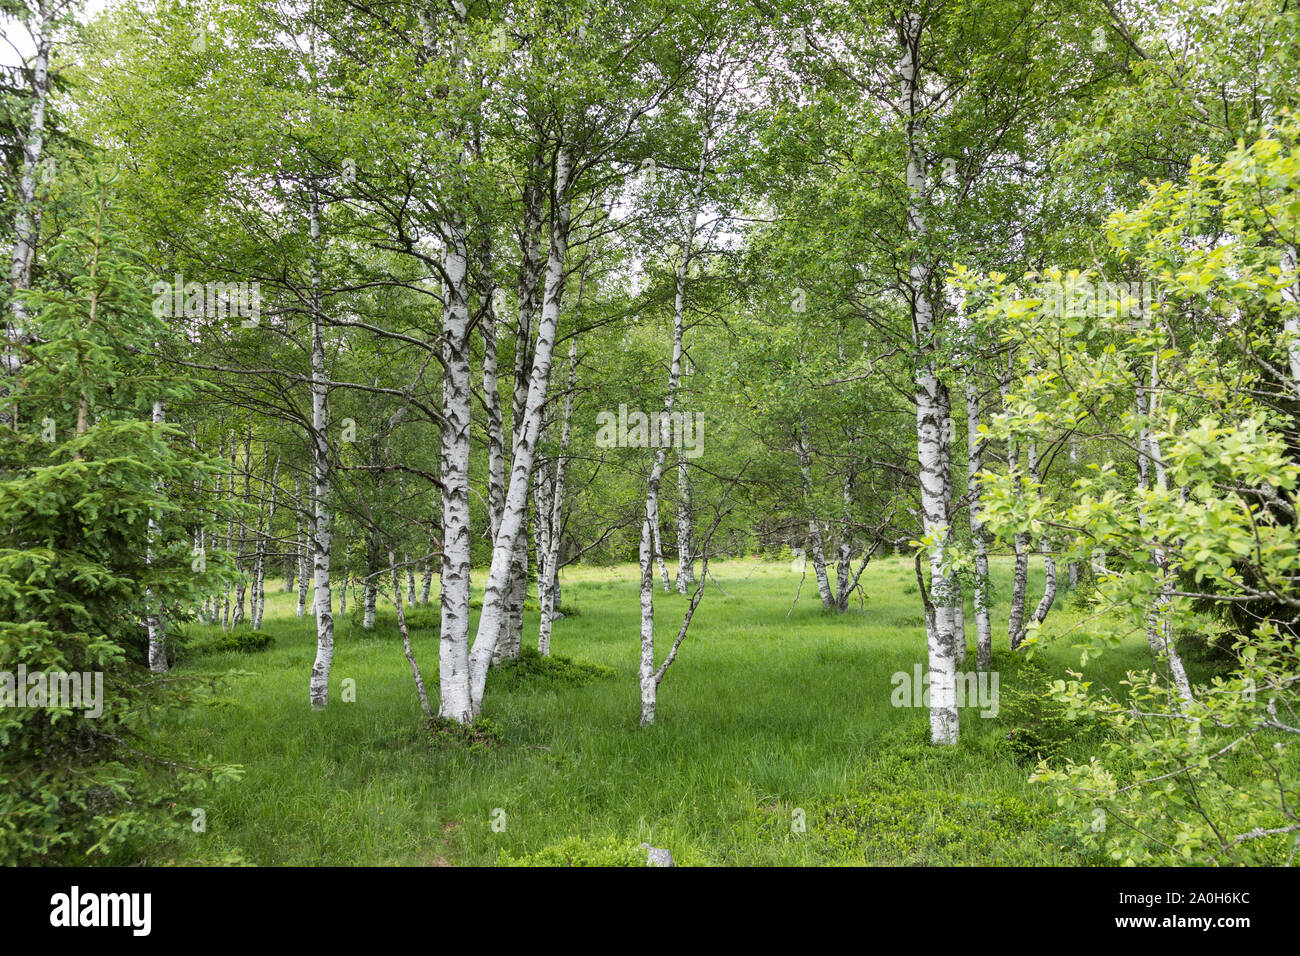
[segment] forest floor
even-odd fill
[[[1030,781],[1038,743],[1087,760],[1097,740],[1037,710],[1023,692],[1039,669],[1006,650],[1005,596],[1010,593],[1010,562],[994,560],[996,658],[1001,694],[996,718],[972,706],[961,711],[961,744],[944,750],[927,746],[928,712],[922,707],[896,707],[895,673],[910,675],[926,659],[922,612],[912,562],[889,556],[872,562],[862,579],[867,600],[841,616],[822,612],[811,568],[797,606],[790,608],[800,577],[788,564],[751,558],[711,563],[713,577],[685,643],[660,688],[657,725],[638,728],[639,609],[635,566],[567,569],[562,580],[566,617],[555,623],[553,654],[600,666],[599,670],[547,665],[535,656],[490,676],[484,712],[501,736],[469,744],[426,729],[390,605],[383,605],[374,631],[361,630],[355,599],[339,618],[329,709],[312,713],[306,693],[315,644],[312,620],[295,616],[294,597],[268,582],[267,650],[256,654],[218,653],[181,662],[176,674],[223,675],[219,698],[171,716],[160,730],[177,752],[244,767],[244,777],[205,793],[206,831],[157,850],[152,862],[210,860],[231,852],[256,865],[458,865],[509,862],[616,862],[642,842],[671,850],[679,864],[1057,865],[1087,863],[1052,795]],[[1063,595],[1046,625],[1036,661],[1055,677],[1078,665],[1080,636],[1066,633],[1085,619]],[[436,707],[438,644],[435,602],[412,610],[414,649]],[[1090,679],[1116,687],[1127,668],[1148,666],[1145,639],[1139,634],[1089,668]],[[660,660],[676,634],[688,598],[656,590],[657,646]],[[1042,592],[1041,566],[1030,576],[1030,609]],[[525,619],[526,644],[536,637],[535,598]],[[968,609],[969,669],[974,670],[974,618]],[[189,627],[189,640],[200,640],[215,629]]]

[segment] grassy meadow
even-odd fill
[[[382,604],[376,629],[362,630],[352,601],[338,620],[330,707],[311,712],[306,691],[315,646],[313,622],[295,615],[295,598],[270,581],[264,630],[274,642],[262,653],[219,653],[181,661],[175,675],[221,675],[216,696],[167,718],[159,733],[179,751],[244,767],[243,779],[217,786],[206,795],[206,830],[156,850],[156,863],[235,859],[258,865],[476,865],[502,863],[614,862],[642,842],[669,849],[685,865],[954,864],[1066,865],[1086,863],[1051,795],[1028,781],[1035,761],[1014,738],[1034,716],[1014,702],[1026,679],[1024,666],[1006,650],[1005,608],[993,621],[1002,701],[997,718],[964,709],[958,748],[930,748],[926,709],[893,706],[891,676],[926,660],[922,610],[911,561],[890,556],[874,561],[862,578],[867,600],[841,616],[822,612],[811,573],[791,611],[799,576],[787,563],[752,558],[713,562],[708,590],[677,660],[661,685],[656,726],[637,727],[638,604],[635,567],[567,568],[562,579],[564,605],[574,613],[556,622],[551,653],[601,669],[546,667],[536,657],[491,674],[483,711],[500,737],[474,743],[440,737],[425,727],[391,606]],[[1047,641],[1083,620],[1063,595],[1049,621],[1036,659],[1056,677],[1079,662],[1074,636]],[[437,692],[437,596],[430,606],[413,609],[413,647],[432,696]],[[1149,659],[1142,636],[1105,657],[1089,677],[1112,684]],[[656,591],[657,648],[661,659],[678,630],[687,597]],[[1010,593],[1010,562],[996,561],[992,572],[999,596]],[[1065,754],[1087,758],[1089,740],[1085,734],[1065,741]],[[538,611],[530,599],[524,638],[535,640]],[[1030,609],[1042,591],[1041,566],[1030,577]],[[969,669],[974,670],[974,619],[968,610]],[[217,629],[190,626],[188,640],[201,640]]]

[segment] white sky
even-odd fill
[[[0,17],[0,67],[10,67],[17,66],[26,58],[31,56],[35,48],[33,39],[21,23],[9,17]],[[81,11],[76,15],[79,22],[91,19],[113,2],[113,0],[83,0],[78,5]]]

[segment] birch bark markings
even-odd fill
[[[305,616],[308,590],[308,558],[310,541],[313,536],[309,527],[314,523],[308,511],[311,501],[303,502],[300,477],[295,476],[295,494],[297,514],[296,563],[297,587],[297,595],[296,616],[300,618]],[[308,514],[306,534],[304,534],[303,514]]]
[[[1281,268],[1284,275],[1289,273],[1292,281],[1287,287],[1283,294],[1284,301],[1289,301],[1291,308],[1284,320],[1284,330],[1286,334],[1286,346],[1288,355],[1292,389],[1296,397],[1300,398],[1300,274],[1297,274],[1297,247],[1289,246],[1284,251],[1281,258]]]
[[[919,14],[907,13],[902,24],[901,98],[906,112],[907,169],[906,176],[909,198],[907,225],[910,238],[920,249],[912,252],[910,270],[913,324],[920,358],[915,391],[919,478],[924,533],[927,539],[933,624],[927,631],[930,680],[930,719],[932,744],[955,745],[958,734],[952,589],[946,564],[948,484],[946,439],[949,414],[946,391],[939,379],[934,353],[937,331],[929,288],[932,277],[925,247],[927,224],[921,207],[926,190],[919,134],[919,48],[923,22]]]
[[[330,574],[330,552],[332,540],[332,518],[330,502],[332,476],[328,435],[328,381],[325,364],[324,323],[322,298],[321,229],[319,202],[314,192],[309,201],[309,228],[312,254],[311,271],[311,367],[310,390],[312,411],[311,432],[313,480],[311,536],[317,648],[309,683],[309,700],[313,710],[327,707],[329,680],[334,648],[334,631]]]
[[[991,670],[992,635],[989,605],[989,572],[987,535],[982,518],[982,488],[977,476],[983,468],[983,438],[979,431],[981,416],[978,388],[971,374],[966,383],[968,472],[969,520],[975,555],[975,575],[973,601],[976,618],[977,635],[976,666],[980,672]]]
[[[1152,535],[1153,559],[1156,567],[1157,589],[1151,600],[1148,616],[1148,641],[1156,660],[1164,659],[1168,661],[1171,676],[1184,708],[1194,701],[1189,678],[1176,646],[1172,608],[1174,582],[1169,567],[1168,553],[1156,533]],[[1168,492],[1167,473],[1160,450],[1159,439],[1150,426],[1157,414],[1160,380],[1157,357],[1152,358],[1148,384],[1144,387],[1141,374],[1138,379],[1138,408],[1141,425],[1139,445],[1139,475],[1140,523],[1145,528],[1149,526],[1147,499],[1150,493],[1148,483],[1154,477],[1154,494],[1163,497]]]
[[[524,523],[543,405],[547,389],[564,287],[566,258],[570,231],[572,166],[568,147],[561,143],[556,152],[551,228],[544,293],[522,430],[514,449],[511,474],[501,526],[494,540],[493,553],[477,633],[469,661],[472,708],[474,715],[480,711],[488,670],[500,638],[506,610],[506,595],[514,552],[521,542]]]
[[[1052,546],[1049,537],[1045,533],[1040,540],[1040,548],[1043,557],[1045,576],[1045,588],[1044,593],[1031,619],[1039,626],[1044,622],[1054,603],[1057,590],[1057,569],[1056,562],[1051,550]],[[1040,469],[1036,442],[1030,442],[1028,449],[1028,463],[1030,480],[1040,498],[1042,497]]]
[[[525,425],[528,394],[533,364],[532,328],[539,311],[545,263],[542,253],[541,239],[544,222],[545,191],[543,187],[545,166],[540,146],[533,158],[527,183],[523,191],[523,221],[519,237],[521,261],[517,287],[518,309],[516,326],[512,410],[511,456],[519,443]],[[493,663],[518,657],[522,647],[522,619],[527,587],[528,551],[526,538],[520,538],[511,559],[509,586],[506,596],[507,610],[502,620],[502,632],[495,647]],[[500,527],[498,519],[493,541]]]
[[[676,586],[679,593],[684,595],[695,581],[694,534],[694,525],[691,482],[688,463],[684,456],[679,456],[678,467],[678,501],[677,505],[678,569],[676,579]]]
[[[811,553],[820,598],[824,609],[830,609],[835,605],[827,574],[823,539],[818,518],[811,500],[812,494],[811,455],[804,433],[801,429],[795,439],[795,448],[801,474],[802,492],[808,525],[808,549]]]
[[[488,444],[488,513],[490,532],[494,538],[500,524],[505,494],[505,459],[497,348],[498,328],[495,306],[495,286],[491,280],[491,252],[485,247],[480,254],[480,268],[486,278],[481,325],[484,353],[482,368],[482,380]]]
[[[542,655],[549,656],[554,614],[558,597],[555,583],[561,535],[566,454],[570,443],[577,360],[576,338],[571,341],[568,359],[568,384],[561,435],[561,447],[555,465],[549,516],[549,528],[545,538],[546,545],[545,560],[539,563],[538,585],[539,593],[540,617],[538,650]]]
[[[168,669],[166,657],[166,633],[162,610],[155,600],[152,591],[146,590],[146,604],[148,609],[146,619],[148,642],[148,663],[151,671],[155,673],[165,673]],[[156,516],[151,513],[148,522],[148,540],[146,552],[146,565],[152,564],[156,542],[160,534],[160,528]],[[162,401],[155,401],[152,406],[151,419],[154,426],[160,426],[165,423],[165,413]]]
[[[1011,650],[1018,649],[1022,633],[1027,587],[1028,563],[1028,540],[1025,534],[1017,532],[1013,539],[1015,558],[1011,604],[1009,609],[1008,632]],[[1019,444],[1013,439],[1008,442],[1007,451],[1008,473],[1016,483],[1022,484],[1019,475]],[[1013,358],[1009,357],[1006,374],[1000,383],[1000,392],[1005,403],[1009,393]]]
[[[41,0],[38,9],[40,25],[32,67],[33,79],[31,110],[26,135],[23,141],[23,158],[17,186],[13,249],[11,255],[10,280],[14,293],[10,298],[6,350],[3,373],[7,375],[16,374],[20,360],[17,352],[8,351],[23,341],[27,334],[27,312],[25,298],[21,293],[29,288],[35,251],[37,215],[35,200],[37,170],[42,158],[44,142],[45,113],[49,90],[49,64],[53,34],[54,9],[50,0]],[[12,412],[14,419],[10,424],[17,425],[16,412]]]
[[[264,476],[263,482],[263,498],[268,500],[265,531],[259,518],[258,539],[254,578],[252,616],[251,621],[254,630],[260,629],[264,614],[265,604],[265,569],[268,539],[271,533],[276,510],[278,473],[280,460],[277,454],[269,480],[269,500],[268,496],[268,479]]]
[[[470,690],[469,622],[471,541],[469,494],[471,383],[467,276],[468,268],[464,231],[460,224],[451,222],[442,259],[446,295],[443,324],[443,421],[440,440],[440,463],[443,545],[441,574],[440,693],[439,716],[465,724],[474,718]]]

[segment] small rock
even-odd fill
[[[673,867],[674,863],[672,855],[670,851],[666,849],[653,847],[646,843],[642,843],[640,846],[648,851],[647,866],[668,867]]]

